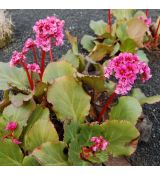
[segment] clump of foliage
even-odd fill
[[[11,39],[12,33],[13,33],[12,30],[13,26],[11,18],[5,10],[0,10],[0,48],[4,47]]]
[[[102,65],[99,61],[107,54],[113,53],[113,45],[104,44],[104,39],[99,38],[94,40],[92,44],[93,49],[88,56],[80,54],[78,48],[77,38],[66,32],[67,37],[72,46],[70,50],[57,61],[54,58],[52,51],[52,46],[58,46],[63,44],[63,29],[64,21],[60,20],[55,17],[50,17],[38,21],[33,28],[35,33],[35,39],[28,39],[21,52],[14,51],[10,63],[0,63],[0,90],[4,91],[3,99],[0,104],[1,113],[0,118],[0,165],[64,165],[96,165],[108,162],[108,156],[130,156],[135,150],[140,134],[136,126],[139,119],[143,114],[142,105],[146,103],[151,104],[160,101],[160,96],[146,97],[140,89],[136,88],[132,88],[133,83],[127,83],[132,86],[123,93],[117,93],[116,88],[118,84],[116,81],[109,80],[109,74],[111,75],[109,63]],[[139,73],[144,81],[151,78],[149,66],[136,55],[137,51],[132,54],[129,50],[125,50],[125,54],[129,54],[127,58],[137,58],[136,64],[138,71],[134,72],[134,76]],[[27,64],[27,52],[32,50],[34,58],[34,64]],[[103,31],[102,25],[98,23],[94,27],[96,32]],[[46,54],[49,54],[50,61],[45,68]],[[132,90],[130,97],[125,95],[132,89]],[[101,32],[100,35],[105,34],[110,37],[112,35]],[[41,58],[38,58],[38,50],[41,54]],[[22,68],[14,67],[19,64]],[[88,40],[82,42],[87,44]],[[123,22],[127,25],[127,21]],[[116,75],[112,74],[113,78]],[[115,52],[114,55],[119,52]]]

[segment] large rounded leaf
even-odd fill
[[[111,110],[110,116],[110,120],[115,120],[113,119],[120,120],[125,120],[129,121],[133,124],[135,125],[136,124],[139,117],[141,116],[142,112],[142,108],[138,101],[138,100],[135,99],[135,98],[127,96],[122,96],[124,97],[120,97],[117,105],[113,106]]]
[[[88,85],[92,88],[96,90],[101,92],[106,91],[107,91],[106,80],[105,82],[104,76],[89,75],[81,74],[77,72],[76,75],[79,80],[84,81],[82,82]]]
[[[127,121],[111,120],[112,121],[108,120],[110,121],[104,123],[101,125],[104,131],[105,138],[109,141],[109,144],[107,148],[108,152],[114,156],[127,155],[129,155],[133,153],[135,149],[129,145],[130,142],[135,139],[139,136],[139,132],[138,131],[131,123]]]
[[[0,90],[6,90],[10,88],[12,86],[17,87],[19,89],[24,90],[28,89],[28,81],[25,71],[21,68],[14,67],[10,67],[8,63],[4,63],[0,62]]]
[[[53,105],[53,109],[55,112],[58,118],[63,121],[64,120],[84,121],[85,116],[87,116],[89,112],[90,106],[90,96],[86,94],[86,93],[83,89],[80,83],[75,80],[74,78],[66,76],[58,78],[57,78],[54,83],[48,89],[47,98],[48,102],[52,104]]]
[[[115,16],[117,20],[125,20],[123,19],[127,20],[133,17],[134,10],[130,9],[113,9],[112,11],[111,9],[111,14],[112,12],[113,16]]]
[[[34,123],[30,129],[28,129],[25,135],[24,140],[24,144],[25,150],[30,151],[31,151],[35,148],[39,146],[43,143],[50,141],[54,141],[54,142],[59,140],[58,137],[58,135],[53,125],[50,120],[49,115],[49,111],[48,109],[44,109],[45,112],[40,114],[39,119]],[[35,113],[35,116],[31,116],[34,117],[37,115]],[[44,115],[41,115],[42,114]]]
[[[4,142],[0,141],[0,166],[21,166],[23,158],[23,155],[18,145],[14,144],[9,140],[5,139],[5,141]]]
[[[92,51],[93,47],[94,49],[95,44],[94,41],[95,39],[96,38],[89,35],[84,35],[82,39],[81,40],[81,44],[85,50],[86,49],[88,52]]]
[[[37,160],[34,159],[32,155],[28,155],[30,156],[25,156],[22,163],[23,166],[39,166],[39,162],[38,164]]]
[[[144,104],[146,103],[147,104],[153,104],[159,102],[160,102],[160,95],[158,95],[147,97],[145,95],[139,88],[135,88],[134,90],[133,88],[132,95],[132,96],[136,98],[142,106]]]
[[[63,61],[53,62],[49,64],[48,65],[45,70],[43,76],[43,82],[47,83],[48,81],[49,83],[52,82],[57,78],[63,76],[71,75],[72,76],[74,74],[75,70],[72,66],[71,64],[66,61],[62,60]]]
[[[35,158],[41,165],[48,166],[64,166],[68,165],[67,158],[65,154],[64,153],[64,149],[66,146],[63,142],[51,143],[53,142],[49,142],[42,144],[42,145],[34,150],[32,154]]]
[[[91,20],[90,23],[90,25],[89,25],[92,30],[93,30],[96,35],[102,35],[106,33],[106,28],[107,24],[102,20],[96,21]]]
[[[129,38],[133,39],[139,47],[143,47],[143,39],[145,34],[147,30],[147,27],[143,21],[137,18],[136,20],[136,18],[131,20],[127,23],[128,27],[127,29],[127,33],[129,37]]]
[[[12,121],[14,121],[18,123],[18,127],[15,131],[15,136],[18,137],[21,135],[23,129],[27,124],[27,122],[28,120],[35,108],[35,103],[32,101],[29,102],[19,107],[16,107],[12,104],[8,106],[4,109],[3,113],[6,123]]]
[[[99,61],[103,59],[106,55],[111,53],[113,50],[113,46],[107,45],[103,43],[96,43],[96,44],[92,51],[89,55],[89,57],[93,59],[95,61]]]

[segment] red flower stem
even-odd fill
[[[45,60],[46,52],[42,50],[42,54],[41,63],[41,78],[40,76],[41,80],[42,82],[43,72],[44,72]]]
[[[35,47],[32,47],[32,49],[34,57],[34,61],[37,65],[38,63],[36,52]]]
[[[149,11],[150,10],[146,9],[146,17],[150,16],[149,15]]]
[[[50,49],[49,53],[50,57],[50,61],[53,62],[54,58],[52,51],[52,49]]]
[[[109,31],[111,34],[111,11],[112,10],[108,9],[108,19]]]
[[[154,46],[156,46],[156,44],[158,36],[158,32],[160,25],[160,20],[159,20],[157,28],[155,33],[154,40]]]
[[[21,62],[21,64],[25,71],[27,75],[30,86],[31,90],[35,89],[34,88],[33,80],[32,79],[29,73],[27,66],[24,62]]]
[[[105,105],[101,111],[100,112],[98,118],[98,122],[100,123],[105,112],[108,108],[112,102],[114,98],[117,94],[115,92],[113,93],[112,93],[110,97],[108,99]]]

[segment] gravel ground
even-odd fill
[[[25,40],[32,35],[32,27],[37,20],[41,18],[45,18],[46,16],[55,15],[59,18],[65,20],[65,28],[69,30],[72,34],[77,36],[79,41],[81,37],[85,34],[92,34],[91,28],[90,30],[89,25],[90,20],[98,20],[102,19],[106,21],[107,15],[107,10],[9,10],[10,15],[11,14],[14,26],[14,34],[13,41],[9,45],[2,49],[0,49],[0,61],[8,62],[10,58],[13,51],[18,50],[20,51]],[[131,165],[146,165],[151,166],[156,165],[160,165],[160,103],[152,105],[144,105],[144,112],[149,118],[153,124],[151,135],[149,140],[147,143],[143,142],[139,142],[137,150],[130,159]],[[155,58],[155,62],[151,61],[150,64],[152,70],[153,78],[148,82],[144,86],[143,84],[139,84],[146,96],[160,94],[160,62],[159,55],[150,54],[149,57],[151,58]],[[54,52],[56,58],[60,58],[63,53],[64,55],[70,47],[65,39],[65,45],[61,48],[57,48]],[[157,16],[160,10],[149,10],[153,20]]]

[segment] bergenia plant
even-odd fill
[[[52,50],[53,47],[63,46],[63,33],[64,21],[52,16],[37,21],[33,28],[35,34],[35,38],[28,38],[20,52],[14,51],[11,59],[9,63],[0,63],[0,88],[3,92],[3,98],[0,104],[0,156],[0,165],[21,165],[25,166],[48,165],[99,165],[106,164],[110,157],[123,156],[130,156],[135,150],[140,134],[139,130],[136,126],[139,119],[143,117],[142,105],[146,103],[151,104],[160,101],[160,95],[146,97],[140,89],[133,87],[139,76],[143,83],[151,78],[150,68],[147,64],[137,53],[133,53],[126,50],[122,53],[116,52],[102,61],[103,54],[114,49],[100,41],[105,40],[99,37],[95,44],[99,43],[90,55],[85,56],[79,52],[77,37],[72,36],[67,30],[66,36],[73,47],[59,59],[55,59]],[[30,50],[33,54],[33,63],[28,61],[27,54]],[[106,34],[105,39],[110,39],[110,35]],[[101,27],[97,30],[104,30]],[[144,19],[135,19],[139,21]]]

